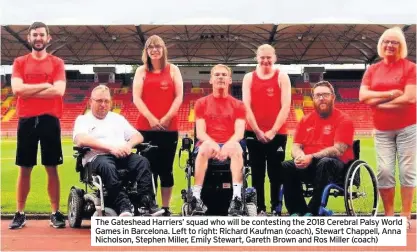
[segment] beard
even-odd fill
[[[38,52],[44,50],[46,48],[47,44],[47,43],[42,41],[42,46],[40,47],[36,47],[37,42],[38,43],[37,41],[32,41],[34,42],[30,42],[32,43],[30,44],[33,50],[38,51]]]
[[[327,101],[329,102],[322,102],[316,103],[315,101],[314,106],[315,110],[322,118],[326,118],[330,115],[333,110],[333,105],[334,105],[332,101]],[[326,107],[324,108],[321,107],[322,104],[326,104]]]

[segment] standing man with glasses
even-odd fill
[[[290,214],[295,215],[317,216],[320,205],[321,196],[326,185],[339,179],[343,173],[345,164],[354,158],[353,151],[353,142],[354,132],[353,121],[344,113],[334,107],[335,95],[333,86],[328,81],[321,81],[314,85],[312,92],[314,101],[314,106],[315,110],[311,113],[303,117],[297,126],[292,147],[292,153],[293,160],[283,162],[284,178],[284,193],[286,206]],[[306,203],[303,194],[301,181],[313,184],[313,195],[308,205]]]
[[[63,115],[63,102],[62,97],[65,93],[66,85],[65,70],[63,60],[47,53],[46,48],[51,39],[48,27],[44,23],[34,22],[28,30],[27,39],[32,48],[32,52],[14,60],[11,83],[13,92],[17,97],[17,115],[19,119],[17,133],[17,142],[16,165],[20,166],[17,182],[17,210],[13,219],[9,226],[10,229],[22,228],[26,222],[26,217],[24,211],[26,200],[30,190],[30,181],[32,169],[37,163],[37,152],[39,140],[41,147],[42,163],[46,169],[48,177],[48,192],[51,204],[52,212],[49,224],[55,228],[65,228],[65,218],[59,210],[60,190],[60,184],[57,170],[57,166],[63,163],[61,140],[61,131],[59,118]]]

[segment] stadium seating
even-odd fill
[[[358,102],[358,98],[360,81],[332,81],[335,85],[338,96],[335,106],[349,114],[354,119],[355,127],[358,131],[371,131],[372,127],[371,112],[370,108],[366,105]],[[61,127],[64,135],[70,135],[72,131],[74,122],[77,116],[84,113],[88,110],[88,101],[92,88],[97,85],[89,81],[72,81],[67,84],[66,92],[64,98],[64,112],[61,121]],[[184,99],[178,113],[179,123],[179,130],[183,133],[192,133],[194,125],[194,104],[197,99],[211,93],[211,85],[207,82],[201,82],[196,84],[190,81],[184,81]],[[299,119],[313,110],[310,94],[310,83],[301,82],[296,84],[296,88],[292,88],[292,104],[287,122],[287,126],[292,134]],[[131,124],[135,125],[139,113],[132,100],[132,90],[131,86],[123,87],[121,83],[113,83],[108,85],[110,87],[113,97],[113,111],[124,115]],[[6,86],[2,88],[1,98],[2,104],[1,110],[2,120],[2,132],[15,132],[17,125],[17,118],[15,114],[16,98],[12,96],[11,88]],[[238,99],[242,99],[241,83],[232,83],[231,94]]]
[[[343,100],[358,100],[359,98],[359,90],[356,88],[338,88],[338,92],[340,96]]]

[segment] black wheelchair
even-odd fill
[[[353,144],[354,159],[345,165],[345,171],[343,176],[341,176],[337,182],[328,184],[323,191],[321,200],[321,204],[318,212],[319,216],[329,216],[333,215],[333,211],[326,208],[330,196],[338,197],[343,195],[344,199],[344,203],[347,215],[352,216],[376,216],[377,214],[379,197],[377,187],[377,180],[372,168],[364,161],[360,160],[360,140],[355,140]],[[313,193],[313,185],[308,183],[303,183],[303,191],[304,197],[312,197]],[[280,216],[282,212],[282,202],[285,188],[281,188],[278,200],[278,204],[275,210],[276,214]]]
[[[201,197],[202,200],[207,207],[205,215],[214,216],[227,216],[229,204],[233,194],[231,170],[230,169],[230,159],[223,161],[221,161],[210,159],[202,188]],[[196,154],[193,148],[180,148],[189,154],[184,169],[186,174],[187,184],[187,189],[181,190],[181,195],[184,202],[182,206],[181,213],[182,216],[186,216],[201,215],[199,214],[194,214],[193,211],[195,202],[193,197],[191,181],[194,175]],[[243,155],[244,165],[242,168],[243,183],[242,188],[242,194],[243,216],[257,216],[256,196],[256,192],[254,188],[248,186],[248,176],[250,176],[250,168],[248,164],[248,156],[245,143],[243,146]],[[181,162],[181,153],[179,153],[179,159]]]
[[[103,184],[100,176],[96,175],[89,164],[83,166],[82,159],[89,150],[91,149],[86,147],[73,147],[74,153],[73,155],[76,160],[75,170],[79,173],[80,182],[82,182],[85,186],[85,190],[74,186],[71,187],[68,199],[68,220],[70,227],[75,228],[80,227],[83,220],[86,219],[91,219],[92,216],[118,216],[115,210],[106,206],[105,203],[107,195],[106,187]],[[122,190],[125,190],[130,200],[134,206],[134,216],[149,215],[145,210],[138,208],[137,183],[130,180],[128,176],[128,170],[121,169],[117,171],[119,177],[122,182]],[[147,143],[143,143],[133,147],[136,149],[136,153],[143,155],[158,147]],[[153,184],[154,192],[155,190],[155,185]],[[90,187],[90,193],[88,190]],[[153,177],[152,182],[154,183]]]

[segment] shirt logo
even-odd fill
[[[310,127],[305,130],[308,132],[309,132],[313,130],[315,128],[312,127]]]
[[[95,128],[96,130],[96,126],[92,126],[88,131],[90,133],[94,131]]]
[[[324,125],[323,132],[324,135],[329,135],[330,134],[332,130],[332,126],[330,125],[326,125],[325,127]]]
[[[168,88],[168,82],[166,81],[162,81],[160,84],[160,88],[163,90],[167,90]]]
[[[265,91],[267,91],[267,96],[271,97],[274,96],[274,88],[269,88]]]

